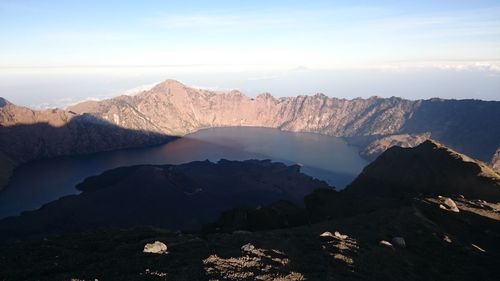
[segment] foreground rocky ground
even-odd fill
[[[241,280],[498,280],[500,255],[500,204],[495,204],[458,198],[453,199],[460,212],[455,212],[438,207],[444,203],[442,198],[421,198],[395,208],[382,208],[376,211],[299,227],[254,232],[244,231],[235,231],[231,233],[200,233],[184,234],[149,228],[140,228],[124,230],[110,230],[63,236],[34,241],[21,241],[0,245],[0,269],[2,280]],[[144,244],[159,240],[168,246],[168,252],[164,254],[143,253]],[[395,237],[404,238],[405,245],[400,244]]]
[[[57,208],[49,214],[60,213],[64,219],[42,223],[44,232],[37,227],[46,207],[25,216],[0,221],[3,236],[9,228],[21,232],[0,243],[0,280],[454,280],[498,280],[500,271],[500,174],[486,165],[432,141],[427,141],[414,148],[391,148],[366,167],[354,182],[341,192],[319,186],[305,196],[303,206],[280,200],[268,204],[228,209],[221,213],[218,219],[195,232],[187,233],[167,231],[160,228],[129,228],[154,216],[153,225],[163,226],[164,221],[179,217],[179,212],[158,212],[157,207],[167,203],[171,195],[163,190],[176,190],[190,197],[203,194],[197,186],[203,182],[205,186],[210,181],[204,176],[194,181],[192,166],[211,166],[210,172],[200,174],[213,177],[214,188],[226,194],[240,190],[252,190],[260,186],[270,194],[297,191],[304,195],[302,188],[315,182],[299,173],[297,167],[263,161],[223,162],[218,164],[197,162],[185,165],[162,167],[148,166],[146,171],[160,172],[162,181],[147,197],[160,200],[147,209],[148,203],[132,210],[130,203],[116,219],[125,219],[138,210],[146,211],[141,219],[123,229],[121,224],[100,225],[87,223],[85,230],[65,227],[83,224],[82,216],[102,218],[119,205],[107,210],[98,208],[97,204],[116,204],[117,194],[136,201],[145,189],[130,187],[126,185],[143,186],[152,173],[130,173],[144,170],[145,166],[117,169],[86,180],[79,188],[87,191],[73,199],[67,208]],[[99,192],[114,188],[103,200],[90,201],[89,208],[81,209],[71,207],[91,195],[101,199]],[[204,205],[190,204],[186,210],[199,208]],[[209,204],[197,211],[206,212],[213,206]],[[26,228],[13,227],[18,219]],[[88,210],[97,211],[90,216]],[[58,233],[53,229],[66,230]]]

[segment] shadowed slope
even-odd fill
[[[413,196],[421,194],[426,195],[463,195],[468,198],[475,198],[496,202],[500,201],[500,175],[495,171],[483,163],[456,152],[434,141],[428,140],[414,148],[393,147],[387,150],[373,162],[367,166],[357,178],[346,188],[346,192],[366,196]]]
[[[25,212],[20,216],[0,220],[0,237],[10,238],[53,234],[94,229],[104,227],[128,227],[138,225],[149,225],[168,228],[173,230],[182,229],[196,229],[207,223],[214,221],[223,210],[239,207],[255,207],[268,204],[278,200],[287,200],[300,204],[304,196],[317,188],[327,188],[328,184],[301,173],[298,166],[289,166],[279,163],[273,163],[269,161],[248,160],[244,162],[221,160],[216,164],[207,161],[176,165],[147,165],[127,167],[110,170],[101,175],[89,178],[76,187],[84,192],[78,195],[70,195],[47,204],[38,210]]]
[[[163,143],[173,139],[173,137],[156,132],[123,128],[117,125],[88,114],[79,115],[73,112],[57,109],[41,111],[37,111],[7,103],[5,107],[0,108],[0,166],[2,170],[0,174],[0,189],[5,186],[15,167],[23,163],[38,159],[70,155],[84,154],[117,149],[150,145]]]

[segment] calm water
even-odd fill
[[[67,157],[55,159],[38,161],[21,166],[14,174],[8,187],[0,193],[0,218],[18,214],[23,211],[37,208],[46,203],[65,195],[79,193],[74,187],[86,177],[99,174],[104,171],[115,167],[142,164],[176,164],[208,159],[212,161],[216,161],[222,158],[233,160],[258,159],[270,159],[288,164],[299,163],[303,165],[302,172],[325,181],[334,186],[341,188],[352,181],[368,162],[359,157],[357,149],[346,144],[343,139],[308,133],[301,133],[283,132],[276,129],[258,128],[217,128],[203,130],[161,146],[138,149],[130,149],[83,156]]]

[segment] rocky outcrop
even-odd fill
[[[167,250],[167,245],[162,242],[158,241],[153,242],[155,243],[147,243],[144,247],[143,251],[144,253],[159,254],[164,254],[168,253]]]
[[[410,197],[420,195],[462,195],[466,197],[496,202],[500,202],[500,174],[483,163],[456,152],[432,140],[428,140],[414,148],[392,147],[386,151],[373,162],[366,167],[362,172],[346,189],[347,193],[367,196]]]

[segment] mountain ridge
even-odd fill
[[[311,96],[300,95],[295,97],[274,98],[270,93],[263,93],[254,98],[247,97],[240,91],[219,92],[189,87],[176,80],[166,80],[150,89],[131,96],[125,95],[101,101],[87,101],[62,109],[34,110],[13,104],[5,100],[0,108],[0,150],[6,157],[0,157],[0,165],[7,167],[0,177],[0,188],[6,184],[8,178],[16,166],[31,160],[49,157],[78,154],[73,146],[79,143],[84,153],[155,144],[167,141],[170,136],[181,136],[204,128],[236,126],[251,126],[275,128],[286,131],[309,132],[345,138],[351,144],[361,148],[363,157],[373,159],[391,145],[414,146],[431,137],[457,150],[497,167],[500,158],[494,155],[500,148],[500,127],[492,124],[493,120],[500,120],[500,102],[469,100],[452,100],[434,99],[413,101],[395,97],[383,98],[378,97],[347,99],[328,97],[322,93]],[[29,125],[48,126],[45,130],[39,129],[30,134],[20,127]],[[135,138],[121,140],[126,132],[134,132]],[[77,142],[78,134],[91,141],[87,143]],[[104,127],[113,133],[107,136]],[[54,131],[51,127],[60,128]]]
[[[487,200],[491,202],[500,202],[500,173],[483,163],[451,149],[433,140],[427,140],[413,148],[405,148],[394,146],[385,151],[374,161],[366,166],[360,174],[344,191],[362,196],[390,196],[401,197],[422,195],[427,196],[464,196],[471,199]]]
[[[427,136],[483,161],[490,162],[495,152],[500,146],[500,126],[495,126],[490,122],[500,119],[500,102],[491,101],[430,99],[426,100],[408,100],[396,97],[386,98],[377,97],[348,99],[330,97],[320,94],[309,96],[301,95],[293,97],[274,98],[270,93],[263,93],[254,98],[248,97],[238,90],[233,90],[223,93],[189,87],[175,80],[167,80],[150,89],[133,96],[122,96],[89,104],[72,106],[67,109],[80,113],[89,113],[128,128],[141,128],[164,133],[181,136],[203,128],[233,126],[251,126],[276,128],[289,131],[310,132],[340,137],[363,137],[376,136],[380,138],[403,134]],[[483,140],[480,146],[475,138]],[[368,157],[374,158],[382,151]]]

